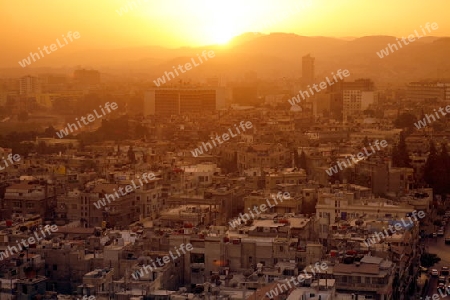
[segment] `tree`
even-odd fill
[[[398,144],[394,146],[393,150],[392,151],[392,164],[394,167],[407,168],[411,168],[411,160],[408,153],[404,133],[403,135],[403,131],[400,135],[400,139]]]
[[[299,166],[300,168],[300,159],[298,154],[298,150],[295,148],[293,149],[294,157],[294,166],[298,168]]]
[[[50,125],[50,126],[45,129],[44,132],[44,137],[49,137],[51,138],[55,136],[56,132],[55,128],[54,127]]]
[[[433,225],[436,227],[441,227],[442,225],[442,221],[441,219],[437,219],[433,221]]]
[[[135,127],[135,137],[138,138],[144,138],[147,134],[148,136],[148,132],[147,128],[139,124]]]
[[[442,164],[445,169],[450,171],[449,169],[450,167],[450,157],[446,148],[446,144],[444,143],[442,143],[441,146],[441,151],[439,157],[440,161],[441,159]]]
[[[302,150],[299,161],[299,164],[300,168],[304,169],[306,172],[307,168],[307,161],[305,152]]]
[[[441,146],[441,151],[439,155],[438,154],[436,176],[437,176],[436,181],[436,185],[433,187],[436,193],[443,195],[450,192],[450,186],[449,188],[450,178],[450,157],[447,151],[446,146],[443,142]]]
[[[80,140],[79,143],[79,149],[77,150],[81,151],[84,151],[85,149],[85,144],[84,140]]]
[[[421,266],[426,267],[426,268],[431,267],[435,264],[439,262],[441,259],[436,255],[438,254],[427,253],[423,253],[420,258],[420,262]]]
[[[128,149],[127,155],[129,159],[130,163],[135,163],[136,161],[136,159],[134,151],[132,146],[130,146],[129,151]]]
[[[423,178],[425,182],[429,184],[431,187],[435,187],[438,182],[438,178],[440,175],[438,169],[439,171],[439,157],[435,146],[433,141],[430,141],[429,154],[426,162],[424,166]]]
[[[365,136],[362,142],[363,146],[369,146],[369,141],[367,136]]]
[[[414,125],[414,124],[417,120],[417,118],[413,115],[409,113],[402,113],[402,114],[398,116],[396,120],[394,121],[394,125],[396,128],[400,128],[402,129],[404,128],[413,129]]]

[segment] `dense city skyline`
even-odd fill
[[[3,43],[0,49],[0,300],[367,300],[436,300],[450,295],[450,26],[448,1],[288,0],[91,0],[3,1],[0,12]]]

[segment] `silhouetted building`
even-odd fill
[[[310,54],[307,55],[302,57],[302,81],[305,86],[310,85],[314,83],[314,75],[315,77],[314,70],[314,64],[315,58],[310,56]]]

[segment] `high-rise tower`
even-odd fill
[[[302,82],[305,86],[314,84],[314,64],[315,58],[310,56],[310,54],[307,55],[302,57]]]

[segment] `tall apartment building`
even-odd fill
[[[376,101],[377,97],[375,90],[374,82],[370,79],[358,79],[351,82],[345,82],[341,80],[328,87],[325,94],[320,94],[317,101],[322,100],[326,102],[326,104],[320,106],[316,103],[316,114],[328,109],[328,102],[330,111],[338,115],[342,112],[342,118],[345,122],[348,116],[358,113],[367,108],[368,106]]]
[[[56,200],[54,186],[46,184],[34,184],[20,183],[18,184],[13,184],[6,188],[4,197],[6,212],[5,216],[10,216],[11,214],[23,216],[31,214],[37,214],[43,217],[51,214],[51,209],[56,205]]]
[[[314,75],[315,77],[314,66],[315,58],[310,56],[310,54],[307,55],[302,57],[302,81],[305,86],[310,85],[314,83]]]
[[[109,223],[112,227],[117,226],[126,226],[131,222],[138,221],[140,213],[140,204],[136,199],[134,192],[116,197],[114,192],[119,191],[119,188],[123,188],[127,185],[111,184],[99,184],[93,187],[90,187],[83,191],[79,195],[79,205],[77,208],[77,213],[85,220],[88,227],[101,226],[103,221]],[[106,205],[105,206],[101,205],[103,200]],[[94,203],[96,203],[99,208],[98,209]],[[110,202],[107,201],[109,198]]]
[[[29,76],[25,76],[19,79],[19,89],[20,95],[24,95],[37,93],[40,92],[40,86],[39,81],[37,77]]]
[[[436,81],[434,82],[427,82],[424,81],[420,82],[412,82],[408,84],[407,89],[407,99],[417,101],[429,100],[446,101],[450,101],[450,83],[445,83]]]
[[[349,115],[353,115],[356,113],[361,111],[361,94],[362,94],[361,90],[344,90],[343,93],[343,118],[344,122],[348,120],[347,119]]]
[[[218,93],[218,88],[186,88],[154,88],[146,92],[144,100],[144,115],[166,115],[164,116],[176,115],[193,112],[211,112],[224,107],[225,100],[222,93]]]
[[[149,217],[153,219],[157,217],[164,204],[164,200],[162,198],[162,184],[160,179],[157,179],[143,184],[140,188],[135,190],[136,204],[140,203],[140,208],[141,218],[147,218]]]

